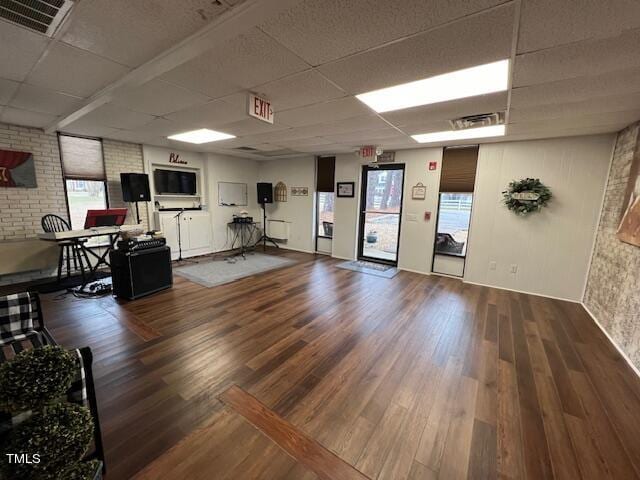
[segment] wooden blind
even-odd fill
[[[65,179],[88,180],[93,180],[104,181],[106,178],[102,150],[102,144],[101,140],[63,135],[59,135],[63,172]]]
[[[335,157],[317,157],[317,171],[316,190],[319,192],[334,192],[335,176]]]
[[[445,148],[443,153],[442,168],[440,184],[440,192],[473,192],[474,188],[478,151],[478,145],[472,147],[450,148]]]

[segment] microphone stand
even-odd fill
[[[182,257],[181,234],[181,222],[180,220],[185,211],[184,208],[181,208],[178,214],[173,217],[177,219],[178,248],[179,246],[179,256],[177,260],[175,261],[180,262],[187,261],[193,263],[198,263],[191,260],[185,259]]]

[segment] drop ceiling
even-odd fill
[[[640,3],[636,0],[610,0],[603,2],[584,0],[403,0],[382,2],[375,0],[247,0],[199,0],[144,2],[121,0],[84,0],[76,2],[51,37],[0,19],[0,121],[103,138],[262,159],[301,155],[350,152],[367,143],[390,149],[419,148],[410,135],[450,129],[448,121],[459,116],[507,110],[507,136],[483,141],[515,140],[614,132],[640,118]],[[507,58],[512,66],[509,91],[378,114],[353,97],[358,94]],[[166,139],[168,135],[205,127],[231,134],[238,138],[192,146]],[[269,125],[247,116],[247,92],[261,94],[272,101],[276,123]]]

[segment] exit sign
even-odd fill
[[[271,103],[269,100],[265,99],[254,94],[250,92],[248,102],[248,111],[249,115],[253,117],[268,123],[273,124],[274,122],[274,115]]]

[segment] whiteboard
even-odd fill
[[[247,183],[218,182],[218,204],[221,206],[244,206],[248,205],[247,187]]]

